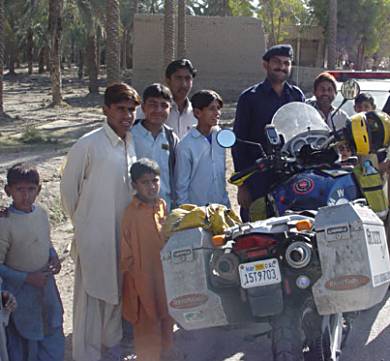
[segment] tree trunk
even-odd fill
[[[362,38],[358,46],[357,51],[357,62],[355,68],[357,70],[364,70],[364,66],[365,50],[365,40],[366,39]]]
[[[87,38],[86,54],[89,80],[89,84],[88,89],[89,89],[89,93],[94,94],[99,94],[98,83],[98,78],[97,51],[97,47],[96,32],[91,34]]]
[[[47,44],[44,48],[43,56],[44,56],[45,71],[49,71],[50,73],[50,48]]]
[[[97,31],[97,73],[99,77],[100,71],[100,67],[102,64],[102,41],[101,30]]]
[[[328,63],[327,65],[328,69],[335,69],[336,65],[337,55],[337,0],[329,0],[329,11],[328,34]]]
[[[82,79],[84,75],[84,52],[81,48],[79,51],[78,62],[78,79]]]
[[[170,62],[174,60],[175,56],[175,29],[174,6],[174,0],[165,0],[164,11],[164,45],[163,49],[164,53],[164,63],[163,65],[165,70],[167,66]]]
[[[129,33],[129,43],[128,54],[129,64],[128,64],[130,68],[133,68],[133,54],[134,34],[134,18],[135,16],[138,12],[138,6],[139,2],[138,0],[134,0],[131,2],[130,15],[129,13],[130,18]]]
[[[128,29],[126,28],[124,28],[122,33],[121,50],[121,69],[127,69],[127,42],[128,38],[127,33],[128,35]]]
[[[0,116],[4,114],[3,99],[3,79],[4,57],[4,0],[0,0]]]
[[[33,72],[33,32],[31,27],[30,27],[27,32],[27,47],[26,51],[27,53],[28,73],[30,76]]]
[[[75,41],[72,37],[71,42],[71,47],[70,52],[71,50],[70,56],[70,60],[71,64],[74,64],[75,62]]]
[[[213,16],[223,16],[221,17],[227,16],[230,14],[230,10],[228,4],[228,0],[209,0],[209,8],[208,15]]]
[[[119,33],[120,23],[120,13],[119,0],[106,0],[106,35],[107,33],[106,42],[106,57],[107,79],[107,86],[121,81],[120,56],[120,37]]]
[[[49,0],[49,24],[50,48],[50,73],[52,85],[52,105],[60,105],[62,101],[61,86],[62,86],[61,71],[61,52],[62,30],[62,20],[63,4],[63,0]]]
[[[187,55],[187,46],[186,42],[187,34],[187,25],[186,12],[187,0],[181,0],[178,4],[178,48],[177,50],[178,58],[185,58]]]
[[[8,56],[8,70],[9,74],[13,76],[16,75],[15,69],[15,65],[16,57],[14,51],[16,49],[12,49],[10,52],[10,54]]]
[[[45,54],[44,47],[43,47],[39,50],[38,59],[38,73],[40,74],[44,73],[45,69],[44,70],[45,62]]]

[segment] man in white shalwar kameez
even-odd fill
[[[121,216],[131,200],[132,192],[129,174],[131,166],[136,159],[130,129],[134,121],[135,109],[140,102],[138,93],[126,84],[120,83],[108,87],[105,93],[105,103],[103,111],[107,118],[102,127],[83,136],[72,147],[69,152],[60,185],[62,201],[64,208],[71,218],[74,228],[74,240],[72,244],[72,256],[76,264],[73,312],[73,360],[78,361],[99,361],[103,351],[118,345],[122,337],[122,320],[120,294],[121,290],[121,282],[118,268]]]

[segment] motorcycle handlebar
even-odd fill
[[[256,161],[255,165],[235,173],[229,178],[229,182],[236,185],[240,185],[255,172],[260,171],[258,172],[262,172],[268,169],[268,163],[266,158],[261,158]]]

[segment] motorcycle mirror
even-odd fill
[[[349,100],[355,99],[359,94],[360,92],[360,87],[357,81],[353,79],[349,79],[344,82],[341,87],[341,93],[344,99]]]
[[[228,129],[223,129],[219,131],[218,132],[216,136],[217,143],[222,147],[225,148],[229,148],[233,146],[236,142],[237,140],[236,136],[232,130]]]

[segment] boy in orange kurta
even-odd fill
[[[160,179],[160,170],[156,162],[143,158],[133,164],[130,171],[133,188],[137,192],[124,214],[122,222],[121,249],[121,258],[120,265],[123,276],[123,317],[133,324],[135,349],[137,356],[137,361],[158,361],[167,360],[172,361],[171,352],[173,329],[173,321],[170,317],[167,310],[162,267],[160,257],[160,251],[164,244],[164,239],[161,233],[161,226],[166,217],[166,206],[164,200],[159,197]]]

